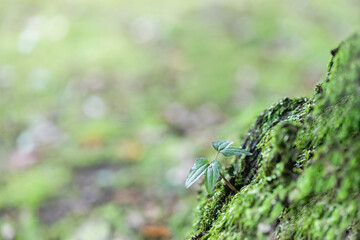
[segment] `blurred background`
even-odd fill
[[[80,0],[76,1],[0,0],[0,239],[9,240],[15,239],[28,240],[52,239],[88,240],[170,239],[181,239],[190,234],[195,212],[197,185],[184,190],[186,175],[197,157],[214,155],[210,142],[218,139],[235,140],[235,146],[239,146],[256,116],[273,103],[285,97],[310,96],[314,87],[326,74],[330,51],[350,35],[360,30],[360,0],[292,0],[270,1],[218,0],[198,1]]]

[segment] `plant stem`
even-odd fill
[[[225,178],[225,176],[220,172],[219,171],[221,178],[222,176],[222,178],[226,183],[227,185],[232,191],[237,192],[239,191]],[[215,157],[214,161],[217,160],[218,154],[219,156],[220,151],[218,151]]]
[[[214,160],[217,160],[218,154],[219,156],[220,151],[218,151],[216,155]]]
[[[224,181],[225,181],[227,185],[232,191],[237,192],[239,191],[227,180],[221,172],[220,171],[220,175]]]

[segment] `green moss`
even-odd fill
[[[194,227],[198,234],[191,238],[196,239],[341,239],[345,238],[358,239],[360,230],[360,190],[360,93],[360,37],[355,35],[340,45],[338,49],[332,51],[333,57],[329,64],[329,71],[323,83],[317,86],[313,98],[285,99],[265,111],[258,118],[245,139],[242,147],[252,152],[253,156],[245,156],[235,159],[233,166],[227,171],[235,185],[241,191],[231,196],[223,183],[218,185],[212,198],[201,194],[197,222]]]
[[[203,200],[200,202],[198,211],[199,213],[199,217],[198,221],[194,223],[194,225],[196,229],[199,233],[206,232],[211,228],[213,221],[215,221],[220,213],[221,213],[222,207],[226,205],[227,200],[230,198],[229,193],[230,195],[230,190],[226,189],[224,185],[217,185],[215,191],[215,192],[212,196],[208,195],[206,195],[206,191],[202,191],[203,196],[202,197]]]

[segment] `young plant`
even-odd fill
[[[240,155],[242,154],[247,155],[252,155],[251,153],[244,150],[240,148],[230,148],[230,145],[234,143],[232,141],[218,140],[220,141],[215,141],[211,143],[214,148],[217,152],[214,161],[210,162],[205,158],[198,158],[195,162],[188,175],[186,180],[185,187],[188,188],[200,178],[204,173],[205,177],[205,186],[208,193],[212,195],[215,185],[219,178],[221,176],[229,188],[235,192],[237,192],[237,190],[224,176],[221,172],[221,163],[216,159],[221,152],[225,157]]]

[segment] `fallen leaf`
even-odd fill
[[[160,225],[147,225],[143,227],[141,231],[144,237],[151,237],[158,238],[160,237],[165,238],[169,238],[171,237],[171,233],[170,229],[166,226]]]

